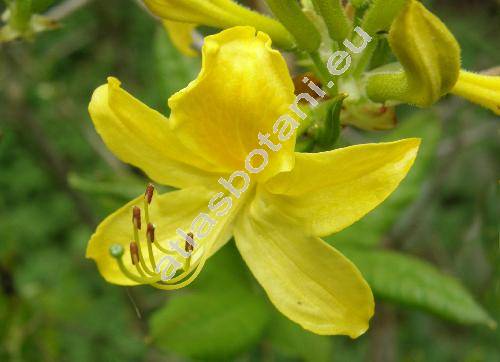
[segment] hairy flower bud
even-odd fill
[[[453,36],[442,22],[419,2],[415,0],[410,0],[404,9],[395,20],[391,28],[389,36],[389,42],[392,49],[402,66],[404,70],[392,73],[383,71],[376,73],[368,79],[366,91],[368,96],[374,101],[379,102],[394,100],[423,107],[430,106],[451,90],[457,81],[460,69],[460,48]]]
[[[450,93],[457,95],[491,110],[497,115],[500,115],[500,76],[492,76],[481,74],[477,74],[465,71],[460,71],[459,79]]]
[[[289,48],[293,47],[293,41],[291,36],[287,30],[277,21],[247,8],[231,0],[219,0],[215,1],[199,0],[144,0],[144,3],[153,14],[163,19],[186,24],[191,24],[204,25],[217,28],[228,28],[240,25],[249,25],[268,34],[272,38],[274,42],[285,48]],[[185,49],[188,44],[184,44],[180,49]],[[176,30],[178,30],[180,25],[176,25]]]

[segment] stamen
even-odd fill
[[[147,225],[147,229],[146,233],[147,239],[149,243],[154,243],[155,239],[155,225],[151,223],[148,223]]]
[[[133,223],[133,227],[134,241],[136,244],[139,257],[139,261],[144,272],[152,276],[156,275],[155,274],[153,265],[153,271],[148,268],[145,262],[145,259],[142,250],[139,235],[139,231],[141,227],[141,212],[140,207],[134,206],[132,210],[133,218],[132,216]],[[155,261],[150,260],[151,263]]]
[[[148,285],[149,283],[149,278],[144,272],[141,267],[140,263],[138,263],[135,265],[136,269],[143,279],[148,280]]]
[[[150,285],[156,288],[163,290],[173,290],[178,289],[190,284],[200,273],[203,268],[205,263],[207,259],[207,255],[205,253],[197,262],[194,271],[190,274],[189,278],[183,279],[190,273],[183,273],[177,277],[176,277],[169,281],[172,283],[176,283],[178,284],[169,284],[155,283]],[[180,280],[183,280],[178,283],[176,282]]]
[[[154,185],[150,183],[147,187],[145,193],[145,200],[146,200],[148,204],[152,204],[151,203],[153,197],[154,189]]]
[[[132,215],[133,213],[132,220],[135,228],[139,230],[141,229],[141,211],[139,207],[134,205]]]
[[[122,245],[118,244],[113,244],[109,249],[109,251],[112,257],[116,259],[120,269],[122,273],[130,279],[136,282],[141,283],[147,283],[146,281],[139,277],[131,273],[125,266],[122,259],[124,253],[124,249]]]
[[[141,210],[138,206],[134,206],[132,210],[132,219],[134,240],[129,245],[131,261],[135,267],[137,274],[127,269],[123,261],[124,249],[122,245],[118,244],[112,245],[109,250],[111,255],[115,258],[121,271],[125,276],[134,281],[141,284],[148,284],[160,289],[168,290],[177,289],[190,283],[200,272],[207,258],[207,255],[202,255],[195,263],[191,264],[193,251],[197,245],[194,241],[194,235],[191,231],[185,235],[184,249],[186,254],[182,254],[182,249],[172,250],[162,247],[156,237],[156,226],[150,222],[149,215],[149,207],[152,202],[155,188],[152,184],[148,184],[144,196],[144,220],[146,224],[145,236],[146,236],[149,258],[152,270],[146,265],[146,261],[142,252],[139,231],[142,227]],[[177,268],[183,266],[183,269],[178,269],[173,278],[163,281],[161,277],[161,272],[156,264],[155,257],[153,250],[153,244],[159,250],[167,255],[171,255],[179,253],[186,257],[182,266],[179,262]]]
[[[147,284],[162,289],[174,289],[178,288],[172,283],[176,283],[184,278],[188,273],[183,273],[169,280],[167,284],[163,284],[160,275],[155,275],[154,277],[150,277],[146,276],[140,265],[137,261],[138,257],[138,250],[137,246],[135,242],[131,242],[130,247],[132,263],[136,266],[137,271],[139,274],[138,276],[127,269],[123,262],[124,249],[122,245],[118,244],[113,244],[109,249],[110,255],[115,258],[121,271],[125,276],[134,281],[141,284]],[[162,284],[158,284],[161,282]]]
[[[147,239],[149,243],[150,243],[160,250],[162,252],[169,255],[175,254],[175,250],[170,250],[165,248],[160,245],[158,240],[155,237],[155,233],[156,227],[153,223],[148,223],[146,234]]]
[[[185,259],[183,268],[185,272],[188,272],[190,267],[192,253],[194,249],[194,247],[191,241],[191,240],[195,240],[193,238],[194,236],[192,232],[190,232],[186,235],[188,236],[185,241],[185,251],[188,252],[189,252],[189,256]],[[189,238],[190,240],[187,239]]]
[[[131,242],[130,245],[130,251],[132,264],[135,265],[139,263],[139,258],[138,247],[136,242]]]
[[[154,271],[156,267],[156,263],[152,247],[152,240],[154,240],[154,233],[155,229],[153,224],[149,223],[147,225],[146,235],[148,252],[151,266]]]
[[[162,281],[159,273],[149,278],[144,272],[141,266],[139,251],[138,245],[134,242],[130,242],[130,247],[132,264],[135,265],[138,275],[133,273],[127,269],[123,262],[123,258],[124,250],[122,245],[116,244],[112,245],[109,250],[111,255],[115,258],[121,271],[125,276],[134,281],[141,284],[148,284],[158,289],[169,290],[177,289],[188,284],[198,275],[202,268],[206,258],[205,256],[198,260],[195,264],[191,266],[194,269],[184,271],[166,282]]]
[[[186,252],[193,251],[194,249],[194,247],[192,243],[186,237],[185,244],[185,250]],[[192,232],[190,232],[186,235],[190,238],[189,239],[194,240],[194,236]]]
[[[154,187],[150,182],[147,187],[145,192],[144,199],[145,220],[146,224],[149,224],[150,221],[149,216],[149,205],[151,204],[154,192]]]

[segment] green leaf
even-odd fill
[[[54,3],[54,0],[32,0],[31,5],[31,9],[33,13],[40,13],[44,11],[50,6]]]
[[[154,313],[150,321],[151,333],[155,344],[167,351],[171,351],[186,357],[203,358],[220,358],[233,356],[250,348],[259,341],[261,335],[268,321],[269,309],[264,299],[243,289],[229,290],[218,292],[195,292],[191,294],[173,297],[167,305]]]
[[[272,322],[269,329],[269,339],[274,349],[279,353],[287,357],[309,362],[326,362],[332,360],[332,344],[329,337],[317,335],[305,330],[295,323],[286,318],[281,313],[274,313]]]
[[[154,39],[154,48],[156,69],[158,76],[161,92],[167,99],[176,92],[186,87],[191,80],[195,79],[200,67],[200,58],[188,58],[182,55],[175,47],[172,43],[163,27],[158,27]]]
[[[235,248],[232,244],[227,245],[212,258],[202,274],[188,294],[174,295],[165,306],[154,313],[150,320],[151,335],[154,343],[164,350],[173,352],[185,357],[221,360],[219,359],[233,356],[252,347],[259,342],[270,317],[270,308],[264,295],[255,292],[251,289],[247,272]]]
[[[371,287],[376,296],[383,299],[431,312],[445,319],[463,324],[483,324],[493,328],[496,324],[457,279],[442,273],[430,264],[414,257],[395,252],[342,246],[341,251],[359,268]]]
[[[374,139],[373,142],[386,142],[411,137],[421,137],[422,141],[418,156],[412,168],[407,176],[392,195],[374,210],[353,225],[338,233],[326,238],[326,240],[335,243],[354,243],[369,246],[377,245],[389,230],[402,214],[403,210],[420,194],[422,187],[435,156],[440,134],[439,122],[434,114],[429,112],[419,112],[407,120],[395,131],[381,139]]]

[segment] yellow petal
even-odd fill
[[[495,114],[500,115],[500,76],[490,76],[471,73],[462,70],[460,73],[459,78],[453,89],[452,88],[451,93],[464,98],[472,102],[480,105],[493,111]]]
[[[260,197],[275,205],[292,217],[313,235],[324,236],[337,232],[357,221],[383,201],[393,192],[406,175],[413,163],[420,143],[419,139],[406,139],[396,142],[358,145],[321,153],[296,154],[296,164],[292,171],[277,175],[266,184],[266,190],[260,190]]]
[[[193,33],[196,26],[195,24],[178,22],[165,20],[162,23],[168,34],[172,42],[179,51],[186,56],[193,57],[197,56],[197,52],[192,48],[193,38]]]
[[[306,234],[300,227],[260,199],[256,199],[249,209],[237,219],[234,232],[237,246],[245,261],[254,275],[266,292],[271,301],[281,313],[304,328],[318,334],[327,335],[343,334],[356,338],[367,330],[369,320],[374,312],[374,302],[371,290],[356,267],[337,250],[320,239]]]
[[[261,148],[269,153],[269,163],[264,174],[272,174],[292,168],[293,158],[294,136],[284,143],[280,152],[272,152],[265,146],[259,146],[258,133],[269,134],[274,145],[279,143],[278,137],[273,130],[273,125],[281,115],[286,114],[294,99],[293,84],[290,78],[286,64],[281,54],[271,48],[271,41],[267,35],[261,32],[255,33],[255,29],[248,27],[235,27],[206,38],[203,48],[203,66],[200,74],[188,87],[169,98],[169,105],[172,111],[171,116],[172,128],[175,133],[189,148],[215,165],[214,170],[221,172],[231,172],[245,169],[245,159],[252,150]]]
[[[178,241],[183,248],[184,242],[175,231],[180,228],[186,232],[193,231],[192,224],[199,214],[204,212],[217,222],[206,237],[200,240],[195,237],[195,241],[203,246],[203,252],[207,252],[208,256],[212,254],[212,247],[217,242],[221,246],[231,238],[232,224],[237,207],[233,208],[228,216],[219,220],[213,213],[208,212],[207,205],[214,192],[202,187],[194,187],[172,192],[161,195],[155,195],[150,206],[150,221],[156,225],[156,238],[162,247],[170,249],[169,240]],[[100,224],[88,243],[86,256],[94,260],[97,264],[100,273],[109,283],[124,285],[133,285],[137,284],[122,274],[115,259],[109,255],[109,247],[114,244],[120,244],[126,249],[123,259],[125,266],[136,275],[136,268],[132,265],[129,250],[129,243],[133,241],[132,206],[138,206],[143,208],[143,194],[109,216]],[[146,229],[144,218],[144,212],[142,212],[142,228],[140,232],[140,242],[146,264],[149,265],[150,261],[147,250]],[[154,253],[157,264],[165,254],[154,247]],[[195,222],[195,228],[203,225],[201,219]],[[174,254],[181,263],[185,260],[178,254]]]
[[[146,6],[156,15],[163,19],[187,23],[191,23],[209,26],[217,28],[227,28],[240,25],[250,25],[270,35],[275,42],[286,48],[291,48],[294,44],[291,36],[281,23],[275,20],[251,10],[231,0],[144,0]]]
[[[184,187],[203,184],[207,182],[217,182],[215,176],[211,175],[212,165],[188,150],[175,136],[170,129],[167,118],[142,103],[120,88],[120,82],[113,78],[109,78],[108,83],[95,90],[89,106],[89,111],[97,131],[111,151],[123,161],[140,168],[152,179],[160,183],[178,187]]]

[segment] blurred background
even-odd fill
[[[492,113],[450,96],[431,109],[398,108],[398,127],[392,132],[365,133],[348,127],[342,133],[341,143],[346,144],[419,136],[425,141],[418,161],[397,193],[364,220],[328,239],[356,263],[374,290],[377,299],[376,314],[368,333],[356,340],[343,337],[322,337],[310,334],[277,314],[230,244],[221,251],[191,287],[173,294],[146,287],[123,288],[105,283],[92,261],[85,258],[86,244],[98,221],[143,191],[147,181],[140,172],[118,161],[104,146],[93,127],[86,110],[93,90],[112,74],[120,79],[127,90],[158,111],[168,114],[166,99],[196,76],[200,60],[182,57],[172,46],[162,27],[133,0],[79,1],[56,1],[51,14],[60,17],[60,28],[39,34],[34,40],[0,44],[0,361],[181,361],[186,360],[255,361],[500,361],[500,333],[491,326],[500,320],[500,258],[497,226],[499,161],[498,120]],[[448,26],[462,46],[464,68],[478,71],[500,65],[500,6],[498,1],[441,0],[425,2]]]

